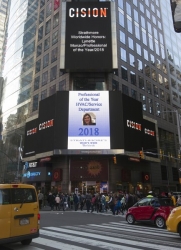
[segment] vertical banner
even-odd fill
[[[81,91],[69,91],[69,113],[68,136],[68,149],[110,149],[110,131],[109,110],[109,91],[92,91],[87,92]]]

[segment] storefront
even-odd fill
[[[91,193],[93,194],[98,192],[103,193],[107,193],[108,189],[108,168],[109,170],[108,163],[108,159],[100,157],[99,158],[95,157],[73,157],[71,158],[70,167],[70,176],[71,188],[71,192],[75,192],[76,189],[79,193],[87,194],[85,193]]]
[[[22,179],[22,183],[25,183],[30,184],[35,186],[37,190],[42,190],[43,193],[47,193],[50,189],[51,191],[52,175],[52,171],[51,167],[29,167],[30,168],[26,168],[23,170]],[[31,164],[29,165],[31,166]]]

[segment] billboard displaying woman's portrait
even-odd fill
[[[85,113],[84,115],[83,113],[83,118],[82,119],[83,125],[96,125],[96,117],[94,113]]]
[[[110,149],[110,126],[109,103],[109,91],[69,91],[69,102],[68,135],[68,149],[79,149],[77,150],[84,149]]]

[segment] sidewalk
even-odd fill
[[[114,215],[111,213],[113,212],[109,210],[106,212],[98,212],[98,214],[95,210],[93,213],[93,214],[102,215],[106,215],[118,216],[125,217],[126,215],[126,211],[123,216],[122,214]],[[83,213],[87,213],[87,211],[85,207],[82,211],[79,209],[76,211],[73,209],[72,209],[69,208],[64,211],[66,212],[70,212]],[[40,212],[49,211],[51,211],[51,208],[48,206],[44,206],[41,210],[40,208]],[[55,209],[51,212],[64,212],[61,207],[61,210],[55,210]],[[88,213],[91,213],[91,209],[90,212]]]

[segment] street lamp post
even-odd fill
[[[22,144],[22,135],[15,133],[20,136],[20,145],[18,151],[18,161],[17,172],[16,176],[18,181],[19,181],[20,173],[19,175],[20,165],[21,156]]]

